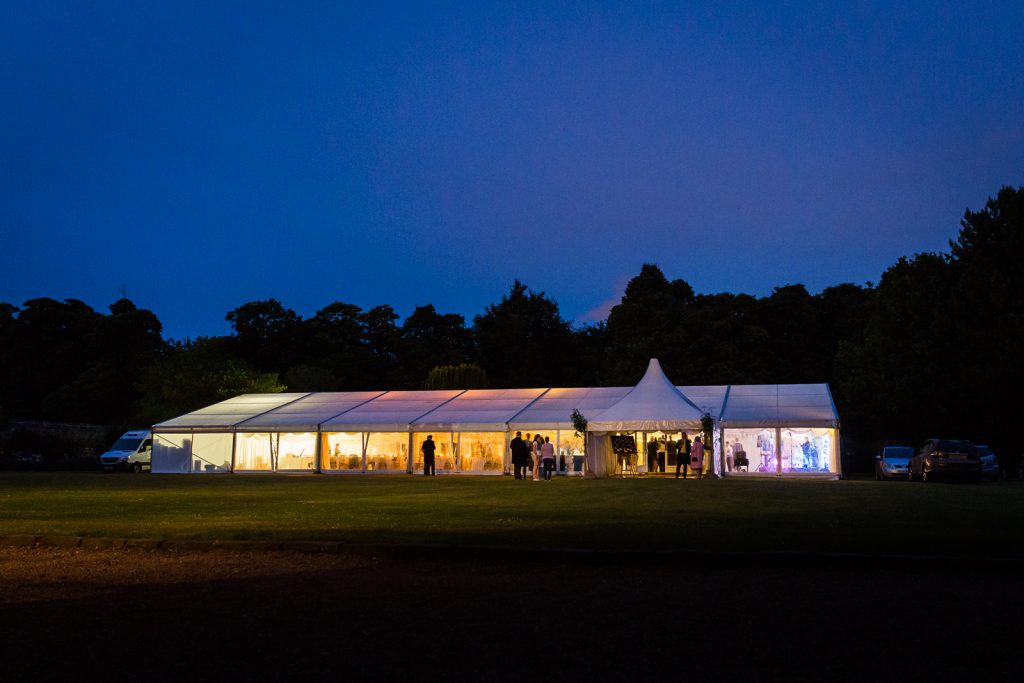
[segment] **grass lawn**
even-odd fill
[[[0,534],[41,534],[198,539],[328,540],[365,543],[417,542],[613,549],[679,549],[729,551],[787,551],[918,554],[1024,558],[1018,534],[1024,526],[1024,485],[1016,482],[969,485],[872,481],[680,480],[654,478],[594,481],[561,478],[551,482],[519,482],[507,477],[336,476],[172,475],[0,473]]]

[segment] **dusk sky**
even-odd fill
[[[0,301],[18,304],[32,297],[78,298],[103,311],[125,289],[138,305],[156,311],[171,338],[228,332],[224,313],[248,301],[275,297],[305,317],[335,300],[367,307],[388,302],[403,316],[424,302],[470,317],[505,294],[515,277],[555,298],[568,319],[601,320],[643,263],[652,262],[702,292],[769,293],[774,286],[803,282],[813,293],[839,282],[872,282],[901,255],[945,249],[965,208],[978,209],[1004,185],[1024,185],[1024,2],[874,3],[442,3],[5,2],[0,12]]]

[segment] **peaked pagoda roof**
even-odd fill
[[[699,428],[703,412],[675,386],[666,377],[657,359],[651,359],[645,374],[633,389],[616,403],[595,415],[588,417],[588,431],[674,431]]]

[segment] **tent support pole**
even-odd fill
[[[719,421],[718,428],[720,451],[719,456],[720,464],[719,476],[724,477],[726,473],[726,456],[725,451],[726,451],[724,435],[724,426],[722,421]]]
[[[361,457],[362,465],[362,473],[366,474],[367,470],[366,455],[367,453],[368,441],[369,436],[367,432],[361,432],[362,458]]]
[[[412,474],[413,472],[414,457],[413,456],[413,434],[411,431],[407,433],[408,444],[407,455],[407,474]]]
[[[838,426],[835,430],[835,437],[833,441],[833,448],[835,461],[833,462],[834,470],[841,480],[843,476],[841,454],[841,432]]]
[[[316,433],[316,440],[314,454],[313,471],[318,474],[322,473],[322,445],[324,434],[318,429]]]
[[[503,466],[503,475],[509,475],[510,455],[510,433],[507,428],[504,437]]]
[[[781,457],[782,453],[781,438],[781,427],[776,427],[775,431],[776,437],[775,446],[776,472],[777,476],[781,477]]]

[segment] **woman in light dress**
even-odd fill
[[[691,448],[690,463],[691,470],[694,474],[695,478],[702,479],[702,471],[704,456],[704,446],[702,442],[702,437],[698,435],[694,440]]]
[[[526,467],[532,467],[535,461],[534,442],[530,433],[527,433],[524,443],[526,458],[524,465]],[[524,479],[525,477],[525,470],[524,472]]]
[[[534,456],[533,463],[533,481],[540,481],[540,472],[542,452],[543,438],[539,433],[535,435],[532,445],[532,448]]]

